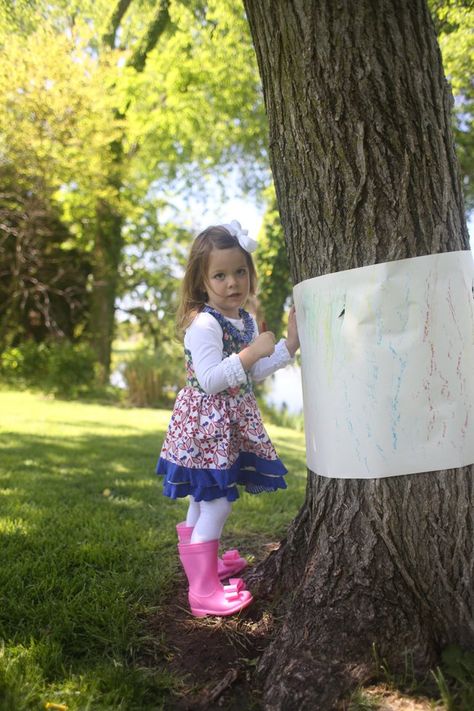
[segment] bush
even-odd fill
[[[19,386],[37,387],[43,390],[60,395],[73,397],[85,391],[93,385],[95,378],[95,355],[88,345],[80,344],[74,344],[68,341],[63,341],[44,343],[37,343],[32,340],[15,347],[7,349],[0,354],[0,376],[5,382]]]
[[[8,382],[16,382],[19,384],[24,384],[36,381],[40,382],[45,376],[47,355],[45,351],[47,347],[43,344],[38,344],[33,341],[28,341],[17,347],[13,347],[3,351],[0,357],[0,373],[2,378]]]
[[[64,342],[53,346],[48,349],[47,370],[47,384],[51,390],[59,394],[70,395],[76,395],[92,386],[95,380],[95,373],[96,355],[88,345],[82,344],[73,344],[69,342]]]
[[[184,365],[181,348],[177,351],[174,343],[166,342],[155,352],[144,349],[138,351],[120,368],[127,387],[127,396],[130,404],[140,407],[168,407],[172,406],[178,390],[184,383]]]

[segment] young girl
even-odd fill
[[[184,342],[187,374],[187,384],[178,394],[156,472],[164,477],[164,494],[172,499],[189,496],[190,501],[186,521],[177,525],[179,555],[189,583],[188,596],[192,614],[196,616],[234,614],[251,603],[252,597],[242,580],[230,577],[243,569],[247,563],[236,550],[229,551],[218,561],[219,538],[234,501],[239,497],[237,485],[243,485],[246,491],[255,494],[287,487],[283,478],[286,471],[265,431],[252,389],[252,380],[259,381],[291,362],[299,345],[294,308],[290,312],[287,337],[276,344],[274,334],[268,331],[259,334],[255,319],[241,307],[256,290],[256,274],[251,255],[257,245],[236,220],[228,224],[209,227],[197,236],[192,246],[182,286],[182,296],[177,325],[185,332]],[[229,578],[229,585],[223,586],[219,580]]]

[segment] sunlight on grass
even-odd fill
[[[177,681],[166,672],[166,649],[161,640],[154,643],[163,647],[161,669],[146,669],[139,660],[146,642],[146,618],[155,615],[172,594],[177,567],[175,524],[185,516],[187,504],[185,500],[174,502],[163,497],[154,469],[171,413],[166,411],[122,408],[51,399],[32,393],[1,391],[0,404],[0,711],[44,708],[45,701],[68,704],[68,711],[91,709],[118,709],[142,711],[161,708]],[[285,428],[267,427],[288,470],[288,490],[255,497],[244,493],[235,505],[224,535],[234,545],[278,540],[302,504],[305,486],[303,436]]]
[[[0,532],[6,535],[17,534],[22,534],[26,535],[28,532],[28,526],[24,520],[15,520],[7,518],[1,517],[0,520]]]

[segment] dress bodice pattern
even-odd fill
[[[249,313],[241,309],[240,314],[244,324],[244,328],[242,332],[237,328],[219,312],[206,304],[203,309],[203,312],[209,313],[217,320],[223,331],[223,356],[227,357],[235,353],[238,353],[245,347],[254,340],[255,332],[253,320]],[[186,382],[186,386],[195,388],[204,394],[206,393],[200,385],[195,373],[192,360],[192,355],[189,349],[185,348]],[[225,389],[221,394],[234,396],[241,394],[252,392],[252,382],[248,373],[246,382],[237,387]]]

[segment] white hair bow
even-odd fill
[[[250,253],[256,250],[258,243],[248,235],[248,230],[243,229],[238,221],[232,220],[230,223],[221,225],[223,227],[228,230],[231,235],[236,237],[238,241],[240,246],[246,251]]]

